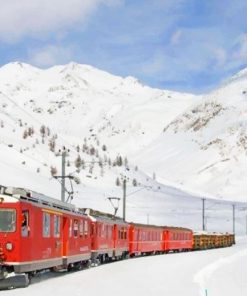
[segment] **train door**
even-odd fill
[[[55,247],[54,252],[55,257],[61,257],[63,254],[63,243],[62,245],[63,239],[63,216],[60,214],[55,214],[53,217],[53,234],[55,243]]]
[[[67,217],[63,216],[62,219],[62,255],[64,256],[68,256],[69,252],[69,234],[71,230],[70,227],[71,227],[70,223],[70,219]]]
[[[164,230],[163,233],[163,239],[164,245],[163,249],[165,252],[169,251],[169,232],[168,230]]]
[[[30,212],[29,209],[27,209],[23,208],[21,211],[21,232],[20,230],[21,236],[21,243],[20,245],[21,251],[20,253],[22,257],[21,260],[25,260],[28,261],[32,259],[34,254],[32,254],[32,247],[30,238],[32,234],[31,231],[31,222]],[[29,250],[27,251],[23,252],[25,251],[23,250]],[[34,233],[33,231],[35,230],[32,230],[33,234]]]
[[[96,226],[95,222],[92,222],[91,227],[91,249],[93,250],[95,249],[96,237],[97,233],[96,235]]]
[[[138,227],[137,229],[137,230],[136,239],[137,237],[136,242],[136,250],[138,253],[141,249],[141,231]]]

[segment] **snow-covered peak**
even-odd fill
[[[235,81],[241,79],[246,79],[247,77],[247,67],[241,70],[230,78],[230,81]]]

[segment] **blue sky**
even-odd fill
[[[246,19],[247,5],[247,0],[51,0],[0,0],[1,5],[0,16],[0,66],[12,61],[23,61],[42,68],[46,68],[58,64],[63,64],[73,61],[84,64],[88,64],[117,75],[126,76],[134,76],[144,83],[154,87],[199,93],[207,91],[216,87],[223,81],[243,68],[247,66],[247,23]]]

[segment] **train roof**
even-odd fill
[[[47,206],[58,209],[72,212],[79,213],[75,205],[63,202],[57,199],[49,197],[43,194],[23,188],[11,187],[7,187],[0,185],[0,193],[3,199],[7,198],[6,199],[7,202],[16,202],[23,201],[35,203]]]
[[[103,222],[107,222],[111,224],[118,224],[127,225],[128,223],[123,221],[123,220],[121,217],[115,216],[109,213],[102,212],[97,210],[95,210],[88,208],[79,208],[79,210],[83,212],[85,214],[89,216],[91,220],[95,222],[99,221]]]
[[[143,224],[131,222],[131,223],[128,224],[138,227],[152,228],[159,229],[163,229],[177,231],[187,231],[192,232],[192,230],[188,228],[180,227],[166,226],[150,225]]]
[[[233,233],[229,232],[224,233],[220,232],[216,232],[200,231],[195,231],[194,230],[193,235],[197,236],[195,235],[208,235],[206,236],[210,235],[212,236],[215,235],[233,235]]]

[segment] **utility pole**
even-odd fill
[[[61,179],[61,201],[64,202],[65,202],[65,194],[66,190],[65,183],[65,178],[69,178],[72,179],[73,177],[65,175],[65,161],[66,157],[68,154],[69,150],[64,147],[63,146],[62,152],[60,149],[59,151],[62,158],[61,175],[62,176],[54,176],[54,178],[59,179]]]
[[[246,236],[247,234],[247,215],[246,217]]]
[[[62,152],[62,173],[61,177],[62,175],[61,182],[61,201],[64,202],[65,202],[65,163],[66,153],[65,148]]]
[[[233,215],[233,234],[235,234],[235,204],[232,205]]]
[[[204,232],[205,230],[205,198],[202,198],[202,228]]]
[[[126,221],[126,177],[124,177],[123,182],[123,221]]]

